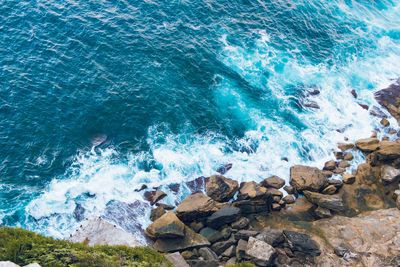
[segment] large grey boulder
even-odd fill
[[[190,267],[190,266],[185,260],[179,252],[177,252],[170,254],[166,254],[165,257],[172,263],[174,267]]]
[[[250,257],[257,265],[262,266],[268,266],[275,252],[275,249],[270,245],[260,240],[253,237],[250,237],[247,244],[246,251],[246,255]]]

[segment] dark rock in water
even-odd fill
[[[369,108],[369,106],[365,104],[359,103],[357,104],[363,108],[363,109],[368,110]]]
[[[309,103],[304,103],[303,106],[306,107],[316,109],[320,109],[319,105],[316,103],[312,101],[307,102]]]
[[[76,204],[76,206],[74,210],[73,214],[75,218],[78,222],[81,222],[85,217],[84,215],[86,210],[79,204]]]
[[[229,224],[235,221],[239,218],[240,214],[240,209],[236,207],[229,206],[225,206],[220,209],[214,213],[209,217],[207,219],[206,224],[215,229],[219,228],[225,224]]]
[[[93,136],[91,140],[92,146],[96,147],[97,146],[101,145],[102,143],[106,142],[107,139],[107,135],[103,134],[98,134],[94,136]]]
[[[354,89],[351,91],[351,95],[352,94],[354,98],[357,98],[357,94],[355,90]]]
[[[316,89],[315,89],[309,93],[310,95],[314,96],[320,94],[320,90]]]
[[[170,190],[176,193],[178,193],[180,188],[180,184],[173,184],[168,186]]]
[[[146,200],[148,200],[150,203],[150,205],[153,205],[168,195],[162,191],[160,190],[156,190],[154,191],[149,192],[145,192],[144,196]]]
[[[387,88],[379,91],[375,93],[375,97],[378,103],[387,109],[388,112],[400,122],[400,113],[398,108],[400,105],[400,83],[398,80],[397,82],[391,85]]]
[[[375,106],[373,106],[370,111],[370,114],[376,117],[383,118],[387,118],[387,116],[382,110]]]
[[[206,183],[206,191],[207,195],[216,201],[220,202],[224,202],[228,201],[234,196],[238,189],[238,182],[220,175],[212,175]]]
[[[165,209],[161,206],[159,206],[156,208],[151,210],[150,216],[150,220],[153,221],[157,220],[159,218],[166,213]]]
[[[344,153],[340,151],[341,152],[333,152],[334,155],[337,160],[345,159],[344,158]]]
[[[257,235],[256,238],[265,242],[269,244],[274,247],[278,246],[283,243],[285,239],[284,240],[283,232],[282,230],[274,229],[267,227],[263,229],[260,234]]]
[[[143,190],[148,188],[147,185],[143,184],[142,185],[140,188],[141,189],[136,189],[133,191],[138,192],[139,192]]]
[[[274,175],[274,176],[269,177],[265,179],[265,180],[261,182],[261,185],[267,187],[272,187],[278,189],[279,189],[285,185],[285,180],[279,177]]]
[[[201,176],[193,180],[186,183],[186,184],[191,191],[193,192],[197,192],[202,191],[202,190],[205,186],[205,183],[207,179],[205,177]]]
[[[220,166],[217,170],[217,172],[221,174],[222,175],[223,175],[232,168],[232,164],[230,163],[228,164],[224,164],[226,165]]]
[[[292,231],[284,230],[283,233],[287,240],[288,244],[290,248],[293,252],[300,252],[313,256],[319,256],[321,253],[319,248],[317,244],[314,240],[311,239],[309,235],[296,232]]]

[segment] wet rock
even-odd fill
[[[308,190],[313,191],[318,191],[328,183],[328,178],[317,168],[299,165],[297,165],[290,168],[290,184],[298,191]]]
[[[242,230],[238,231],[238,232],[234,234],[235,239],[238,240],[242,239],[247,241],[250,238],[248,237],[253,237],[257,235],[258,233],[257,231],[249,230]]]
[[[331,171],[326,170],[322,170],[322,174],[326,176],[328,178],[329,178],[333,176],[333,172]]]
[[[400,84],[398,83],[394,83],[387,88],[379,91],[375,93],[375,97],[379,104],[386,108],[391,115],[396,118],[399,123],[400,119],[400,113],[398,108],[400,105]]]
[[[283,200],[286,204],[291,204],[295,202],[295,199],[293,195],[288,195],[284,197]]]
[[[370,109],[368,108],[370,107],[366,104],[358,103],[359,106],[366,110]]]
[[[361,139],[356,141],[356,147],[360,150],[366,152],[371,152],[376,150],[379,146],[380,141],[376,138],[367,138],[365,139]]]
[[[392,135],[397,133],[398,132],[394,129],[390,129],[388,133]]]
[[[285,180],[277,176],[272,176],[266,179],[260,184],[265,187],[270,187],[274,188],[279,189],[285,185]]]
[[[294,192],[294,188],[291,186],[284,186],[284,190],[289,194],[293,194]]]
[[[256,238],[264,242],[265,242],[274,247],[281,245],[284,241],[283,231],[278,229],[274,229],[267,227],[266,226],[256,237]]]
[[[220,175],[212,175],[206,184],[206,191],[208,196],[215,200],[219,202],[224,202],[228,201],[234,196],[238,189],[238,182]]]
[[[352,153],[347,153],[345,154],[343,159],[346,161],[351,161],[355,158],[354,157]]]
[[[322,194],[326,194],[331,195],[335,193],[336,193],[337,190],[336,186],[332,185],[331,185],[327,186],[327,187],[323,189]]]
[[[340,188],[343,186],[343,181],[341,180],[336,179],[332,179],[328,181],[329,185],[333,185],[337,188],[339,189]]]
[[[354,98],[357,98],[357,94],[355,90],[354,89],[351,91],[351,95],[352,94]]]
[[[400,177],[400,170],[393,167],[389,165],[383,165],[381,168],[381,179],[384,184],[389,184],[394,182],[398,182],[398,181]]]
[[[158,207],[161,207],[165,210],[172,210],[176,207],[173,206],[161,203],[156,203],[157,208]]]
[[[262,241],[255,238],[251,237],[248,242],[246,249],[246,255],[247,255],[259,266],[268,266],[275,252],[275,249],[270,245]]]
[[[334,155],[337,160],[342,160],[344,157],[344,153],[340,151],[341,152],[335,151],[337,152],[333,152]]]
[[[218,256],[216,255],[214,251],[207,247],[201,247],[198,252],[201,257],[203,257],[204,260],[211,261],[218,260]]]
[[[230,206],[225,206],[220,209],[207,218],[207,225],[215,229],[217,229],[226,224],[229,224],[235,221],[239,218],[240,214],[240,209],[236,207]]]
[[[350,143],[338,143],[338,147],[341,151],[345,151],[353,148],[354,146],[354,144]]]
[[[193,180],[186,183],[186,184],[191,191],[192,192],[198,192],[202,190],[205,186],[206,180],[208,180],[204,177],[202,176]]]
[[[247,227],[249,225],[250,221],[249,219],[245,217],[241,217],[238,221],[235,222],[231,225],[233,229],[239,229],[237,230],[243,229]]]
[[[190,228],[185,225],[184,232],[184,236],[179,238],[167,239],[157,239],[153,246],[153,248],[161,252],[172,252],[184,250],[190,248],[202,247],[210,245],[209,241],[201,235],[196,233]]]
[[[184,230],[185,226],[178,218],[173,211],[169,211],[153,222],[146,230],[146,234],[152,238],[170,238],[183,237],[185,234]]]
[[[344,160],[345,161],[341,161],[338,165],[339,168],[348,168],[350,166],[349,162],[348,162]]]
[[[236,258],[240,260],[246,258],[246,250],[248,242],[244,240],[239,240],[237,245],[236,248]]]
[[[272,208],[272,195],[268,194],[269,195],[265,195],[265,198],[259,199],[251,199],[239,200],[232,202],[233,206],[240,208],[242,214],[247,215],[247,214],[258,213],[264,213],[269,212]]]
[[[336,174],[340,174],[345,172],[346,170],[346,169],[338,167],[339,168],[336,168],[333,172]]]
[[[386,118],[382,118],[382,120],[380,122],[381,125],[385,127],[387,127],[391,124],[390,123]]]
[[[154,222],[156,220],[166,213],[165,209],[161,206],[159,206],[156,208],[151,210],[150,216],[150,220]]]
[[[138,192],[139,192],[148,188],[147,185],[143,184],[142,185],[140,188],[141,189],[136,189],[133,191]]]
[[[353,184],[355,182],[356,176],[352,174],[344,174],[343,173],[342,178],[343,183],[348,184]]]
[[[221,255],[225,257],[234,257],[236,254],[236,247],[233,245],[231,246],[222,253]]]
[[[323,170],[328,170],[333,171],[336,167],[336,162],[333,160],[329,160],[331,161],[327,161],[324,165]]]
[[[170,254],[166,254],[165,257],[172,263],[174,267],[190,267],[189,265],[182,256],[179,252],[177,252]]]
[[[317,217],[318,218],[322,219],[324,218],[328,218],[332,216],[331,211],[328,209],[321,207],[317,207],[314,211],[314,212]]]
[[[150,202],[150,205],[154,205],[155,204],[159,201],[165,197],[166,197],[166,193],[160,190],[154,190],[156,191],[146,192],[145,192],[144,196],[146,197],[144,198]]]
[[[79,203],[77,204],[76,204],[73,214],[75,218],[78,222],[81,222],[85,217],[85,210],[86,212],[85,208],[83,208]]]
[[[216,254],[220,255],[227,249],[231,246],[236,244],[236,241],[232,234],[232,236],[228,240],[224,241],[217,242],[212,245],[211,248]]]
[[[172,184],[168,186],[169,189],[175,193],[178,193],[180,189],[180,184]]]
[[[318,206],[328,209],[336,211],[339,211],[344,210],[345,207],[342,198],[338,196],[334,195],[326,195],[318,193],[308,191],[304,191],[304,194],[308,200]]]
[[[312,212],[313,208],[313,204],[308,201],[305,197],[300,197],[296,199],[295,203],[286,205],[286,208],[281,210],[279,216],[282,218],[288,218],[289,220],[296,221],[309,221],[313,219],[313,214]]]
[[[380,144],[379,149],[377,152],[378,157],[379,159],[384,161],[398,159],[396,158],[400,158],[400,142],[382,141]]]
[[[220,166],[217,170],[217,172],[221,174],[222,175],[223,175],[232,168],[232,164],[231,163],[227,163],[229,164],[226,164],[222,166]]]
[[[315,102],[310,100],[308,102],[304,103],[303,102],[303,107],[306,107],[316,109],[320,109],[319,105]]]
[[[179,205],[176,210],[176,213],[179,218],[184,221],[192,221],[199,218],[208,216],[214,212],[218,210],[215,201],[209,197],[200,192],[192,194],[184,199]]]
[[[293,252],[300,252],[313,256],[319,256],[321,253],[317,243],[308,235],[292,231],[284,230],[283,233],[287,240],[288,244],[290,248]]]

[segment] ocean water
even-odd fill
[[[79,224],[73,211],[85,210],[84,216],[105,216],[131,232],[146,227],[150,210],[143,198],[143,192],[134,192],[144,184],[160,188],[169,195],[163,202],[174,205],[191,192],[186,182],[201,176],[211,176],[221,165],[232,163],[232,169],[225,175],[240,181],[261,180],[271,175],[278,175],[288,180],[290,165],[305,164],[321,167],[326,160],[332,159],[336,144],[346,137],[351,141],[368,136],[377,128],[383,136],[387,130],[380,128],[379,119],[357,104],[377,105],[372,93],[389,85],[400,76],[400,1],[334,0],[330,1],[280,0],[238,1],[186,0],[154,1],[120,0],[116,1],[70,0],[65,1],[47,0],[1,0],[0,9],[0,221],[3,225],[18,226],[58,238],[67,237]],[[350,170],[363,159],[362,154],[356,154]],[[170,185],[181,185],[177,193],[170,189]],[[359,98],[352,97],[351,90],[355,90]],[[315,90],[321,91],[318,95],[309,94]],[[394,119],[390,118],[391,124],[397,126]],[[317,104],[319,109],[309,108]]]

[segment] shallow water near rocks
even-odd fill
[[[200,176],[213,175],[222,164],[233,163],[226,175],[239,181],[261,180],[271,175],[278,175],[288,180],[290,166],[301,163],[322,167],[324,161],[331,159],[337,142],[347,137],[350,141],[369,136],[372,130],[379,127],[379,120],[357,104],[377,105],[372,93],[389,85],[400,76],[400,3],[393,1],[227,1],[170,1],[166,3],[147,1],[67,1],[63,3],[48,1],[4,1],[0,6],[0,157],[0,220],[3,225],[19,226],[58,238],[68,236],[79,223],[74,215],[77,204],[85,210],[84,216],[106,216],[115,203],[137,203],[143,199],[143,192],[134,192],[144,183],[150,188],[158,186],[167,193],[166,203],[175,204],[191,192],[185,182]],[[129,211],[139,227],[148,225],[149,206],[144,205],[120,214],[113,209],[115,219]],[[357,154],[349,170],[362,160],[362,155]],[[169,184],[181,184],[177,193],[169,189]],[[350,90],[355,90],[359,98],[353,97]]]

